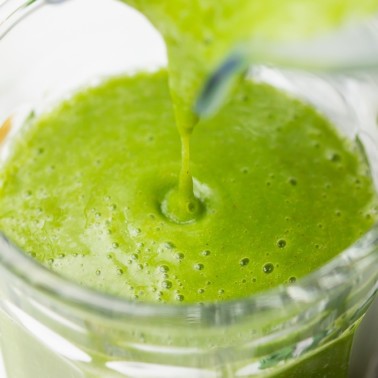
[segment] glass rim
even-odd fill
[[[205,318],[206,312],[221,313],[226,320],[232,317],[234,322],[250,315],[252,310],[274,311],[284,308],[287,314],[293,309],[313,307],[326,296],[332,297],[332,293],[339,293],[338,289],[344,289],[345,285],[353,283],[353,277],[358,275],[378,264],[378,222],[358,240],[335,257],[318,269],[299,279],[293,284],[282,284],[273,288],[253,294],[247,297],[224,301],[187,304],[173,304],[146,302],[131,300],[82,286],[50,270],[29,256],[16,246],[0,232],[0,265],[27,285],[50,296],[52,295],[60,301],[103,314],[121,317],[138,317],[148,318],[158,316],[173,318],[194,316],[198,319]],[[221,320],[218,325],[224,325]]]

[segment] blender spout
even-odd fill
[[[303,39],[299,36],[294,40],[261,41],[253,40],[239,43],[207,79],[198,97],[194,107],[194,112],[200,117],[205,118],[214,114],[221,106],[227,98],[230,91],[240,77],[248,73],[249,67],[264,65],[279,67],[283,69],[298,70],[304,70],[315,73],[331,72],[335,74],[344,74],[352,72],[378,72],[378,14],[358,24],[348,25],[325,34],[309,39]]]

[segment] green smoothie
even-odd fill
[[[49,268],[82,285],[126,298],[157,302],[203,302],[239,298],[282,284],[288,284],[318,268],[350,245],[369,229],[377,218],[374,190],[362,152],[339,136],[330,124],[312,108],[266,85],[249,82],[242,84],[227,105],[212,119],[200,122],[192,140],[192,166],[195,196],[199,199],[201,210],[196,219],[182,224],[176,222],[166,215],[167,195],[176,187],[180,161],[179,139],[175,126],[166,72],[114,79],[79,93],[42,117],[32,120],[15,144],[12,155],[1,172],[0,228],[25,251]]]
[[[145,14],[165,39],[169,61],[168,72],[143,73],[110,79],[94,87],[83,89],[42,116],[31,116],[13,143],[10,154],[0,172],[0,230],[24,251],[49,269],[85,287],[133,301],[179,304],[214,302],[243,298],[280,285],[289,285],[322,266],[366,233],[378,219],[377,197],[363,150],[340,135],[325,117],[309,106],[267,85],[246,80],[236,86],[226,105],[212,119],[199,119],[193,108],[206,79],[234,47],[252,39],[264,41],[310,38],[345,23],[352,23],[377,9],[376,0],[355,1],[323,0],[304,4],[302,0],[264,1],[224,0],[216,7],[212,1],[168,1],[126,0]],[[353,328],[342,333],[314,336],[312,352],[297,358],[295,341],[289,338],[268,353],[271,357],[260,361],[259,369],[278,369],[266,374],[277,377],[345,377]],[[94,341],[91,361],[84,370],[52,356],[48,368],[35,368],[48,376],[54,370],[63,376],[102,377],[106,362],[118,359],[117,351],[108,351],[106,341]],[[3,327],[7,339],[23,340],[24,349],[12,351],[15,369],[18,361],[28,361],[18,369],[26,376],[30,373],[23,368],[45,357],[45,350],[11,325]],[[205,340],[201,348],[213,348],[212,340]],[[102,333],[101,326],[90,331]],[[133,351],[126,358],[132,361]]]

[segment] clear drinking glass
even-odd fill
[[[378,371],[378,303],[373,304],[364,318],[378,289],[378,224],[336,258],[317,271],[289,286],[281,286],[245,299],[205,305],[166,305],[135,303],[80,287],[49,271],[18,250],[5,236],[0,236],[0,315],[1,349],[8,378],[117,378],[243,378],[259,376],[268,377],[355,377],[377,378]],[[31,114],[39,114],[81,86],[95,85],[105,77],[127,72],[154,70],[166,66],[165,46],[161,38],[142,15],[121,3],[112,0],[38,1],[0,1],[0,125],[0,164],[7,158],[10,141]],[[263,65],[260,60],[250,67],[246,78],[270,83],[311,104],[332,121],[342,133],[363,147],[378,191],[378,74],[372,69],[352,70],[342,69],[338,72],[296,70]],[[203,109],[214,104],[214,97],[201,97]],[[216,84],[207,95],[216,93],[215,105],[222,95]],[[269,56],[282,63],[275,51]],[[250,64],[248,53],[242,57]]]

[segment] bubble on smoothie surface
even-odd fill
[[[184,300],[184,296],[181,294],[177,294],[175,297],[176,300],[180,302],[183,302]]]
[[[289,178],[288,182],[289,180],[289,182],[292,186],[296,186],[297,184],[298,183],[296,178],[290,177],[292,178]]]
[[[285,247],[287,243],[286,244],[286,240],[282,239],[279,239],[277,242],[278,249],[279,248],[285,248]]]
[[[163,273],[167,273],[169,271],[169,267],[165,265],[161,265],[159,268],[159,271]]]
[[[250,260],[248,259],[250,258],[242,258],[239,263],[241,265],[239,266],[244,266],[248,265]]]
[[[170,289],[172,286],[172,282],[168,280],[164,280],[166,281],[163,281],[161,286],[166,289]]]
[[[179,252],[175,254],[175,258],[180,261],[184,259],[185,255],[183,254],[185,253]]]
[[[274,269],[274,265],[271,263],[266,263],[263,267],[263,272],[267,274],[268,274],[272,273]]]

